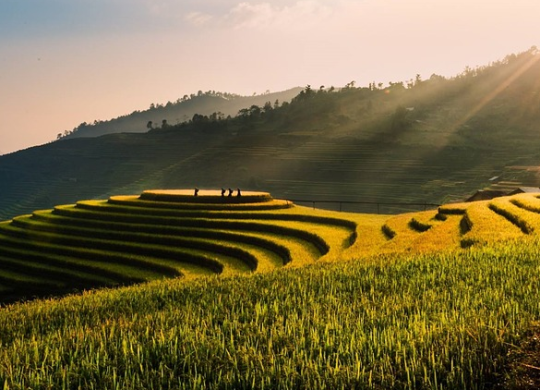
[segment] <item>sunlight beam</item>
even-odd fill
[[[540,59],[540,55],[538,53],[534,53],[530,59],[524,64],[514,73],[509,77],[501,83],[491,92],[487,95],[479,102],[466,113],[461,119],[456,122],[452,128],[452,132],[453,132],[465,123],[479,112],[517,79],[525,72],[535,64]]]

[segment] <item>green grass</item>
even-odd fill
[[[85,273],[87,280],[95,280],[98,285],[101,277],[109,280],[113,280],[119,283],[141,282],[144,280],[133,276],[127,276],[121,273],[116,272],[110,269],[100,268],[88,261],[79,260],[65,255],[57,254],[50,256],[45,251],[34,251],[33,248],[25,248],[27,243],[24,241],[10,240],[6,241],[0,241],[2,245],[2,255],[9,257],[20,264],[19,268],[26,268],[27,264],[52,266],[57,269],[63,269],[70,273],[75,272]]]
[[[58,215],[73,218],[77,218],[104,221],[108,223],[141,224],[164,226],[184,227],[195,228],[209,228],[222,230],[267,232],[281,234],[287,236],[292,236],[306,241],[318,247],[322,254],[328,253],[329,247],[321,237],[306,230],[298,229],[289,227],[290,223],[286,221],[282,224],[278,224],[256,219],[251,221],[244,219],[238,219],[234,218],[229,220],[222,218],[217,219],[203,218],[186,218],[180,217],[143,215],[122,213],[97,213],[78,208],[72,205],[65,206],[57,206],[53,212]]]
[[[157,207],[153,216],[148,207],[110,205],[101,201],[87,201],[25,216],[0,224],[0,292],[6,301],[159,279],[136,286],[98,290],[62,298],[9,305],[0,309],[0,385],[7,389],[96,388],[246,389],[251,388],[479,389],[504,388],[536,380],[532,372],[540,363],[530,349],[540,323],[540,240],[535,229],[539,216],[534,207],[540,200],[530,194],[488,201],[442,206],[437,210],[389,216],[328,212],[301,207],[260,211],[188,211]],[[167,270],[181,273],[183,277],[163,279]],[[220,274],[212,276],[212,264]],[[522,232],[525,222],[528,234]]]
[[[5,227],[0,230],[2,234],[0,241],[3,245],[19,247],[23,247],[54,256],[58,255],[73,258],[79,259],[81,263],[91,264],[97,267],[101,264],[104,269],[109,269],[120,274],[132,274],[136,276],[140,276],[148,273],[158,275],[165,274],[163,275],[179,276],[180,274],[173,268],[169,266],[161,264],[157,261],[153,261],[145,256],[132,253],[131,254],[127,245],[120,247],[113,245],[106,249],[102,249],[98,245],[105,246],[102,241],[99,245],[96,240],[89,239],[75,242],[64,236],[50,234],[46,234],[30,236],[26,232],[10,227]],[[111,251],[111,247],[115,249]]]
[[[209,389],[276,388],[377,388],[480,389],[503,381],[510,351],[516,350],[540,314],[539,242],[535,240],[500,243],[465,251],[415,256],[405,255],[375,258],[368,262],[325,262],[318,265],[263,274],[225,278],[204,278],[188,283],[173,280],[117,290],[109,290],[47,302],[43,301],[7,307],[0,311],[0,382],[7,388],[164,388]]]
[[[9,256],[4,262],[10,271],[31,275],[36,274],[40,265],[53,266],[47,273],[54,279],[66,280],[65,271],[55,278],[53,270],[65,265],[73,271],[92,272],[114,281],[113,284],[180,276],[190,278],[214,272],[231,275],[237,272],[265,272],[282,267],[297,267],[316,262],[368,257],[377,253],[426,252],[485,244],[498,240],[521,237],[524,226],[532,233],[534,223],[539,219],[538,214],[525,208],[523,201],[532,208],[537,199],[528,195],[491,201],[445,205],[433,210],[385,217],[325,211],[290,205],[287,209],[241,210],[243,203],[234,203],[241,208],[233,210],[216,210],[213,203],[193,203],[197,206],[186,209],[185,202],[142,200],[136,197],[113,197],[115,201],[82,201],[74,205],[57,206],[52,210],[43,210],[0,224],[0,248],[4,247]],[[25,264],[30,264],[28,271],[21,271]],[[103,285],[103,279],[96,286]]]
[[[144,248],[158,245],[168,247],[167,251],[172,255],[181,247],[197,247],[217,254],[231,252],[235,243],[238,248],[237,253],[243,246],[248,245],[251,252],[260,248],[265,248],[267,253],[256,257],[256,259],[250,258],[247,261],[258,269],[265,263],[270,262],[277,266],[285,264],[292,260],[288,246],[277,244],[274,239],[271,240],[262,236],[258,237],[226,231],[220,231],[204,229],[184,229],[180,228],[175,230],[170,229],[167,235],[157,233],[155,228],[151,226],[139,226],[136,232],[123,230],[115,230],[103,228],[87,228],[75,225],[71,226],[61,225],[50,219],[46,222],[29,217],[20,217],[13,220],[13,224],[29,231],[55,233],[75,237],[87,243],[88,237],[121,242],[134,242],[138,244],[132,247],[135,249],[140,248],[141,244],[147,244]],[[247,254],[241,253],[239,258],[245,258]],[[158,250],[151,250],[153,254]]]
[[[70,284],[66,272],[55,273],[61,265],[72,271],[99,274],[108,280],[96,280],[96,287],[145,281],[182,276],[187,279],[214,272],[227,276],[244,272],[267,272],[283,266],[296,267],[322,259],[327,260],[336,259],[357,240],[357,223],[354,216],[296,207],[286,201],[264,200],[269,207],[262,209],[256,195],[251,203],[249,197],[245,197],[247,204],[237,202],[229,208],[222,204],[202,203],[203,195],[187,208],[185,202],[153,200],[144,200],[134,197],[115,197],[115,201],[82,201],[74,205],[57,206],[52,210],[41,210],[0,224],[0,249],[10,256],[3,263],[10,271],[30,275],[39,272],[39,267],[48,266],[47,276],[57,281],[63,290],[93,287],[91,283],[81,283],[80,277],[75,284]],[[20,297],[27,297],[26,288],[20,283]],[[181,199],[192,199],[192,196],[181,195]],[[16,291],[9,295],[10,301],[16,295]],[[287,208],[273,207],[288,204]],[[254,206],[256,210],[250,209],[246,206]]]

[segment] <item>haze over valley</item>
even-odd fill
[[[268,191],[278,198],[334,203],[317,206],[344,209],[338,202],[363,202],[375,205],[347,210],[392,213],[407,210],[397,204],[416,202],[418,207],[465,200],[478,190],[489,188],[505,192],[539,185],[538,168],[540,164],[538,128],[540,121],[540,64],[538,50],[533,47],[482,67],[468,68],[450,79],[435,74],[425,81],[420,75],[406,82],[396,82],[386,86],[379,83],[357,86],[353,81],[339,88],[307,86],[277,94],[241,98],[215,92],[200,93],[171,104],[160,105],[113,120],[80,126],[55,142],[0,157],[0,179],[4,186],[0,203],[0,217],[6,219],[38,209],[87,198],[103,199],[113,194],[136,194],[150,188],[237,188]],[[188,120],[175,121],[181,111],[194,106],[210,114],[195,113]],[[247,103],[233,116],[223,114],[224,104]],[[133,127],[133,133],[122,132]]]

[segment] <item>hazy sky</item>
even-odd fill
[[[342,86],[354,80],[360,87],[372,82],[406,81],[420,73],[425,79],[434,73],[452,77],[468,66],[483,65],[540,44],[540,0],[259,0],[0,0],[0,154],[54,140],[57,133],[72,129],[83,121],[104,120],[149,107],[150,103],[166,103],[186,94],[212,90],[250,95],[255,92],[278,91],[297,86]]]

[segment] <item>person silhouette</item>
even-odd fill
[[[237,188],[237,196],[240,197],[241,196],[241,192],[239,188]]]
[[[233,191],[230,187],[228,190],[228,194],[229,198],[231,195],[232,197]]]
[[[194,196],[198,196],[199,189],[197,188],[195,188],[194,191]]]
[[[223,188],[221,188],[221,196],[224,197],[226,192],[227,191]]]

